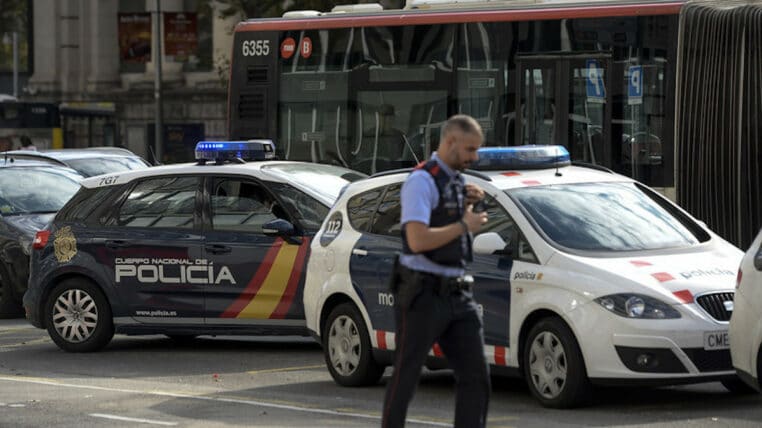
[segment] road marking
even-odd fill
[[[49,342],[51,340],[48,338],[44,337],[42,338],[25,341],[21,343],[10,344],[4,345],[0,345],[0,349],[16,348],[19,347],[30,345]]]
[[[302,366],[296,367],[290,367],[273,369],[259,370],[249,371],[246,373],[254,375],[268,373],[274,373],[283,372],[304,370],[317,369],[325,367],[323,363],[319,365]]]
[[[355,412],[345,412],[338,410],[318,408],[311,408],[294,404],[290,405],[257,400],[229,398],[221,396],[204,396],[164,391],[150,390],[140,390],[106,387],[58,382],[52,379],[15,376],[17,377],[0,376],[0,381],[36,384],[69,388],[86,389],[133,394],[138,394],[216,402],[247,405],[285,410],[298,411],[332,416],[353,417],[360,419],[382,420],[378,415]],[[451,423],[445,423],[409,418],[407,423],[434,426],[451,427]]]
[[[89,416],[98,418],[102,418],[106,419],[123,421],[140,423],[157,425],[170,426],[175,426],[179,424],[176,422],[167,422],[147,419],[137,418],[133,418],[106,414],[94,413],[89,415]]]

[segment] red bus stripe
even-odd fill
[[[282,238],[277,238],[268,251],[258,269],[246,287],[239,296],[220,316],[222,318],[234,318],[242,311],[251,300],[252,296],[256,295],[268,274],[279,251],[283,243]]]
[[[380,349],[385,350],[387,349],[386,336],[386,332],[381,330],[376,330],[376,336],[379,350]]]
[[[510,8],[486,10],[455,10],[441,11],[419,10],[404,10],[393,13],[381,13],[373,15],[329,16],[323,17],[290,19],[267,19],[255,21],[241,22],[236,27],[235,32],[263,31],[306,30],[360,27],[418,25],[458,23],[546,20],[563,19],[663,15],[674,15],[679,13],[685,1],[675,1],[670,3],[642,4],[625,4],[558,6],[539,8]]]
[[[283,319],[288,312],[296,293],[297,288],[302,276],[304,270],[306,257],[309,250],[309,238],[304,237],[296,257],[287,286],[281,299],[270,318],[273,319]]]
[[[501,346],[495,346],[494,349],[494,356],[496,365],[506,366],[506,348]]]

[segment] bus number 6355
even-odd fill
[[[270,52],[270,47],[269,40],[250,40],[248,41],[243,41],[242,46],[242,50],[243,56],[267,56]]]

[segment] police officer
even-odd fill
[[[476,185],[466,185],[460,172],[478,159],[477,150],[482,145],[483,135],[480,125],[470,116],[456,115],[447,120],[442,130],[439,146],[429,161],[419,164],[406,180],[401,191],[401,215],[403,247],[392,285],[395,294],[396,350],[393,374],[387,386],[382,421],[383,428],[404,426],[408,406],[417,385],[423,363],[435,342],[439,345],[454,372],[457,387],[455,417],[455,427],[485,427],[490,389],[489,371],[485,357],[482,321],[472,294],[470,278],[464,276],[465,263],[471,260],[471,238],[487,221],[487,214],[474,212],[473,205],[483,198],[485,192]]]

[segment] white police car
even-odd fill
[[[307,334],[301,300],[309,243],[342,188],[348,183],[365,175],[336,166],[299,162],[271,161],[275,149],[270,141],[243,142],[201,142],[196,147],[197,164],[172,165],[99,176],[81,181],[82,189],[57,213],[48,229],[37,233],[31,254],[29,287],[23,300],[28,320],[35,326],[47,329],[54,342],[65,351],[96,351],[107,344],[115,332],[129,334],[163,334],[179,338],[208,334]],[[242,159],[261,160],[247,163]]]
[[[744,256],[737,275],[736,297],[734,301],[734,309],[729,328],[730,336],[730,346],[733,364],[739,375],[746,383],[757,391],[761,389],[760,380],[762,373],[762,229]]]
[[[533,394],[546,407],[571,407],[583,401],[592,385],[657,385],[722,380],[729,389],[738,387],[728,351],[727,326],[732,307],[734,279],[742,252],[723,240],[670,201],[638,182],[599,167],[572,166],[563,146],[529,146],[508,148],[481,148],[479,161],[465,179],[484,188],[489,221],[473,242],[475,256],[467,271],[475,278],[474,297],[482,307],[487,357],[494,371],[524,375]],[[307,326],[323,343],[326,363],[335,381],[345,386],[378,382],[384,367],[391,364],[394,339],[393,297],[387,285],[395,252],[401,251],[399,193],[408,173],[396,171],[350,184],[332,209],[312,243],[304,296]],[[442,367],[441,352],[435,344],[428,365]]]

